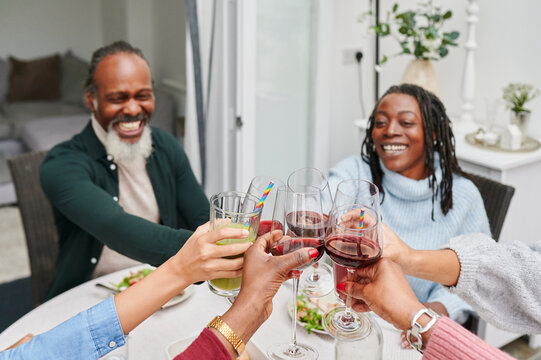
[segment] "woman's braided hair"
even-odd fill
[[[429,186],[432,190],[432,220],[434,220],[434,202],[439,190],[441,193],[441,210],[445,216],[453,206],[452,188],[453,182],[453,172],[469,179],[471,178],[459,167],[455,153],[455,141],[445,107],[436,95],[418,86],[411,84],[402,84],[388,89],[378,102],[370,116],[366,133],[361,149],[361,155],[364,161],[368,163],[370,167],[373,181],[384,198],[384,191],[382,185],[383,172],[380,166],[379,158],[371,135],[374,127],[375,113],[382,100],[386,95],[394,93],[412,95],[417,101],[420,108],[424,131],[424,140],[426,156],[425,165],[428,171]],[[435,173],[434,158],[435,151],[439,152],[439,160],[442,171],[442,179],[438,190]],[[435,132],[436,138],[432,138]]]

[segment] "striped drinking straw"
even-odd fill
[[[359,227],[359,236],[361,237],[363,236],[364,218],[365,214],[365,210],[363,209],[361,209],[359,220],[360,220]]]
[[[271,190],[274,185],[274,182],[270,181],[270,182],[267,188],[264,192],[260,200],[254,209],[254,212],[258,212],[261,208],[263,205],[263,203],[269,194]],[[248,229],[250,221],[247,221],[245,224],[245,228]]]

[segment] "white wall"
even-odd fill
[[[68,49],[72,49],[77,55],[87,59],[91,56],[92,51],[102,44],[102,22],[100,12],[100,3],[96,1],[76,0],[42,0],[38,1],[26,0],[1,0],[0,5],[0,56],[4,57],[11,55],[24,60],[50,55],[56,52],[63,53]]]
[[[27,60],[42,56],[50,55],[56,52],[63,53],[68,49],[72,49],[76,55],[89,60],[94,50],[103,45],[118,40],[129,40],[133,45],[142,49],[150,64],[155,78],[159,82],[163,77],[185,84],[185,21],[184,0],[163,0],[157,1],[135,0],[106,0],[98,1],[76,0],[1,0],[0,5],[0,57],[12,55],[20,59]]]
[[[360,45],[363,49],[364,57],[362,61],[362,69],[365,109],[369,110],[373,104],[372,86],[373,82],[371,60],[373,56],[370,39],[366,34],[363,27],[357,20],[359,15],[368,10],[368,2],[345,0],[337,0],[332,2],[334,6],[332,14],[333,18],[333,45],[331,99],[331,121],[329,166],[335,164],[346,156],[359,153],[358,134],[352,125],[352,121],[361,117],[361,109],[358,94],[358,72],[356,64],[344,64],[342,56],[343,48]]]
[[[485,97],[501,97],[503,87],[511,82],[528,82],[541,89],[541,47],[537,45],[541,32],[537,17],[541,12],[541,2],[528,0],[500,1],[478,0],[480,9],[477,30],[475,113],[478,122],[482,123],[485,118]],[[358,16],[368,9],[369,1],[335,0],[334,4],[333,19],[334,28],[333,33],[334,45],[332,97],[332,113],[334,117],[331,136],[330,166],[346,156],[361,152],[356,132],[351,122],[360,117],[360,108],[357,96],[357,81],[355,64],[342,64],[342,49],[351,44],[361,44],[366,46],[365,56],[363,68],[366,109],[370,112],[374,104],[372,63],[374,55],[372,38],[366,37],[365,26],[358,23]],[[461,91],[465,52],[463,45],[467,39],[466,8],[468,1],[435,1],[435,3],[453,10],[453,17],[449,22],[447,29],[460,31],[459,47],[450,49],[450,54],[442,60],[434,63],[442,92],[442,98],[451,116],[458,116],[461,111]],[[410,57],[401,56],[390,59],[380,78],[380,92],[383,93],[390,85],[399,82]],[[528,104],[532,112],[531,133],[541,137],[541,97]],[[390,38],[380,39],[381,53],[391,54],[397,51],[395,40]],[[417,6],[418,0],[401,0],[400,9],[405,9]],[[381,5],[382,18],[395,1],[382,0]],[[508,114],[502,114],[501,119],[506,121]]]
[[[158,65],[154,60],[154,29],[153,2],[145,0],[127,0],[127,19],[126,23],[127,27],[127,41],[141,49],[151,67],[153,74]]]
[[[185,15],[185,0],[161,0],[154,3],[153,33],[153,49],[155,62],[160,65],[154,69],[154,74],[156,78],[167,78],[178,81],[182,84],[186,85],[186,76],[185,72],[186,68],[185,53],[186,28]]]
[[[127,27],[126,0],[117,0],[113,1],[107,0],[101,0],[101,12],[103,27],[103,44],[108,44],[115,41],[128,38],[127,31]]]

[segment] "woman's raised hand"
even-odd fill
[[[410,265],[414,252],[414,250],[403,241],[384,223],[382,224],[383,230],[383,251],[382,256],[393,261],[402,267],[402,269],[405,273],[409,273],[409,269]]]
[[[291,278],[291,271],[309,262],[317,256],[317,250],[313,248],[303,248],[289,254],[278,256],[270,256],[267,251],[282,238],[282,231],[276,230],[260,237],[246,253],[244,257],[244,265],[242,273],[243,278],[240,292],[230,309],[221,317],[245,343],[246,343],[263,322],[269,317],[272,311],[272,300],[283,281]]]
[[[230,259],[224,258],[242,254],[253,244],[249,242],[237,243],[225,245],[217,245],[216,242],[223,239],[243,239],[249,236],[249,232],[247,229],[224,227],[211,231],[209,222],[197,228],[197,229],[173,258],[175,267],[179,273],[182,273],[186,280],[190,283],[218,278],[231,278],[241,276],[244,258],[240,257]]]
[[[341,292],[340,296],[344,301],[346,292],[354,298],[352,307],[355,311],[364,312],[372,310],[385,320],[391,323],[396,327],[403,330],[409,328],[411,319],[415,312],[424,307],[417,299],[414,293],[408,283],[400,266],[386,258],[382,258],[373,265],[356,269],[355,278],[351,281],[345,281],[337,286]]]
[[[269,256],[268,252],[278,241],[282,239],[282,231],[276,230],[260,237],[252,247],[245,254],[244,266],[242,276],[243,276],[241,290],[235,303],[245,301],[249,302],[254,301],[264,305],[263,313],[265,320],[272,313],[272,299],[283,282],[291,277],[291,271],[309,262],[318,255],[318,251],[313,248],[304,248],[288,254],[279,256]]]

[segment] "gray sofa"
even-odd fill
[[[61,142],[69,139],[83,129],[90,119],[90,114],[83,102],[82,84],[88,70],[88,64],[68,52],[60,58],[61,78],[60,82],[61,94],[59,98],[54,100],[34,100],[10,101],[9,91],[10,81],[13,77],[10,73],[12,69],[11,63],[0,58],[0,206],[16,203],[16,196],[7,165],[6,159],[24,152],[46,150]],[[151,124],[164,129],[176,135],[176,105],[172,95],[159,89],[155,89],[156,102]]]

